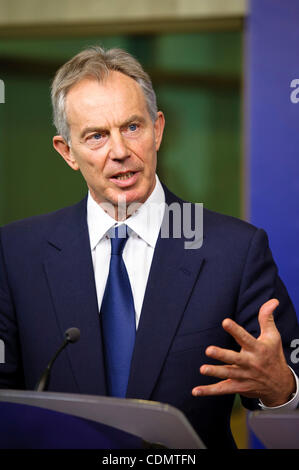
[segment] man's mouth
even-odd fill
[[[136,184],[139,178],[140,172],[141,171],[123,171],[117,173],[110,177],[110,181],[112,181],[114,185],[115,185],[120,188],[124,189],[129,188]]]
[[[136,172],[129,171],[129,172],[117,174],[118,175],[113,176],[113,178],[121,181],[131,178],[134,174]]]

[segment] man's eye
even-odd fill
[[[130,124],[128,127],[129,130],[132,131],[136,131],[137,129],[137,124]]]
[[[96,133],[89,135],[86,140],[86,144],[90,147],[93,148],[97,148],[98,144],[102,145],[105,143],[107,134],[104,132],[96,132]]]

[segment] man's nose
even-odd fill
[[[119,133],[110,136],[110,158],[118,160],[122,160],[126,158],[130,155],[129,149],[127,147],[126,142],[123,136]]]

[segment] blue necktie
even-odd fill
[[[126,393],[136,332],[135,319],[135,311],[133,297],[128,275],[122,256],[123,249],[127,240],[127,226],[123,225],[115,228],[114,233],[111,234],[111,251],[110,268],[101,307],[102,328],[103,334],[105,352],[106,370],[109,396],[125,397]]]

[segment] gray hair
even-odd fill
[[[84,78],[89,77],[95,78],[101,82],[108,76],[110,71],[118,71],[134,79],[140,86],[144,94],[149,114],[154,123],[157,117],[157,108],[156,97],[150,77],[143,69],[140,63],[131,55],[124,50],[115,48],[106,50],[98,46],[92,46],[79,53],[59,68],[52,83],[51,90],[51,95],[53,111],[53,122],[57,130],[58,134],[64,138],[66,142],[70,142],[70,132],[66,114],[65,103],[66,96],[71,87],[80,81]]]

